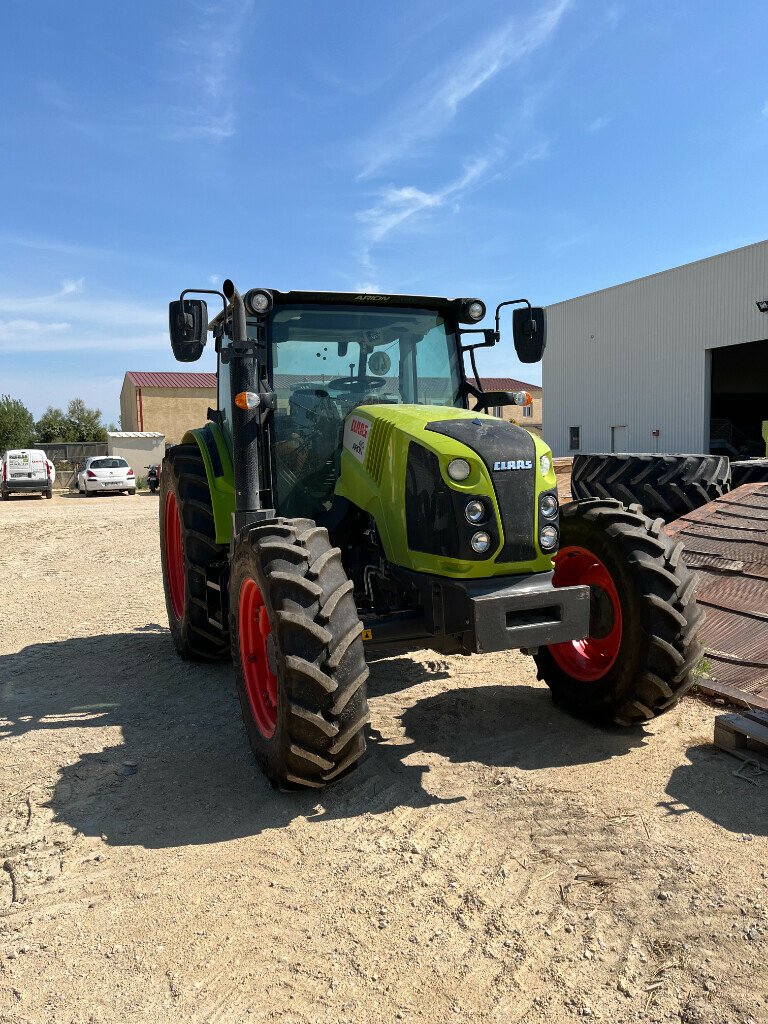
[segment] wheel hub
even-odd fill
[[[184,616],[185,596],[185,583],[180,511],[175,494],[170,490],[166,496],[165,509],[165,550],[167,574],[172,608],[176,619],[180,621]]]
[[[623,632],[621,606],[618,593],[612,577],[604,564],[593,552],[578,546],[562,548],[555,558],[555,572],[553,582],[554,587],[585,585],[590,586],[590,619],[589,634],[583,639],[551,645],[548,650],[561,669],[580,682],[595,682],[604,676],[613,666],[618,656]]]
[[[248,578],[243,581],[240,591],[238,609],[239,649],[244,682],[253,718],[261,734],[268,740],[273,736],[276,728],[278,703],[278,682],[275,670],[274,645],[268,613],[261,590],[253,579]]]

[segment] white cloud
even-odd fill
[[[597,133],[606,127],[610,122],[610,118],[600,116],[591,121],[586,130],[591,133]]]
[[[358,219],[365,227],[365,238],[366,246],[361,255],[362,269],[371,274],[375,269],[371,260],[371,248],[408,221],[425,212],[447,206],[455,213],[460,210],[460,200],[469,191],[480,186],[489,179],[506,156],[506,148],[500,144],[492,157],[477,156],[465,166],[463,174],[439,190],[430,192],[411,185],[400,187],[390,186],[380,191],[376,203],[358,214]],[[518,159],[508,166],[508,170],[520,169],[531,163],[546,159],[550,153],[550,143],[546,140],[531,145]]]
[[[59,294],[59,295],[63,296],[71,294],[78,294],[83,292],[84,288],[85,279],[82,277],[76,280],[63,280]]]
[[[193,13],[186,28],[171,42],[180,66],[178,77],[188,98],[183,107],[168,111],[170,124],[164,135],[170,139],[202,138],[214,142],[229,138],[237,132],[237,119],[234,102],[236,94],[235,72],[238,56],[247,37],[248,24],[254,13],[254,0],[188,0],[187,5]]]
[[[382,240],[385,236],[411,218],[423,211],[443,206],[447,201],[457,199],[482,177],[489,165],[489,160],[484,157],[478,157],[467,166],[461,176],[440,190],[433,192],[427,192],[412,186],[396,187],[388,187],[380,193],[377,203],[358,215],[359,219],[366,227],[366,233],[369,244],[374,244]]]
[[[35,320],[18,319],[5,321],[0,320],[0,340],[7,338],[18,338],[22,336],[39,335],[70,330],[71,324],[64,322],[43,322]]]
[[[84,280],[65,281],[59,290],[51,294],[21,296],[14,292],[0,295],[0,351],[13,352],[22,344],[24,352],[95,350],[113,351],[158,348],[164,349],[167,344],[166,326],[167,312],[163,306],[149,306],[123,299],[83,295]]]
[[[522,24],[518,17],[513,17],[489,34],[475,47],[441,65],[415,88],[406,102],[397,109],[377,132],[365,142],[364,168],[360,177],[367,177],[409,152],[418,142],[439,135],[455,117],[462,103],[509,66],[523,59],[545,44],[556,31],[572,0],[558,0]]]

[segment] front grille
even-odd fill
[[[529,433],[514,424],[500,420],[478,418],[474,419],[464,418],[427,423],[427,429],[455,439],[475,451],[485,464],[494,487],[502,521],[504,545],[494,561],[504,563],[534,560],[537,554],[534,541],[536,506],[535,490],[536,478],[536,455],[535,442]],[[494,465],[501,466],[519,462],[530,463],[530,468],[512,469],[494,469]]]
[[[409,444],[406,479],[406,523],[409,548],[414,551],[454,558],[461,557],[458,522],[451,490],[442,478],[438,457],[432,452],[415,442]]]

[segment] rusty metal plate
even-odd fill
[[[667,534],[684,544],[683,558],[697,579],[697,598],[707,613],[701,635],[710,666],[702,688],[750,706],[768,707],[768,483],[743,485],[725,496],[669,524],[666,528]]]

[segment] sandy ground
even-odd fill
[[[141,1022],[440,1022],[681,1021],[691,1024],[768,1022],[768,782],[734,777],[738,762],[711,747],[713,709],[694,698],[650,728],[611,732],[576,722],[556,709],[523,655],[445,658],[428,653],[397,653],[372,665],[369,755],[356,775],[321,795],[278,796],[257,773],[245,740],[229,666],[192,666],[176,658],[165,624],[157,545],[157,498],[143,495],[17,500],[0,504],[0,578],[5,599],[0,642],[0,1019],[3,1024]]]

